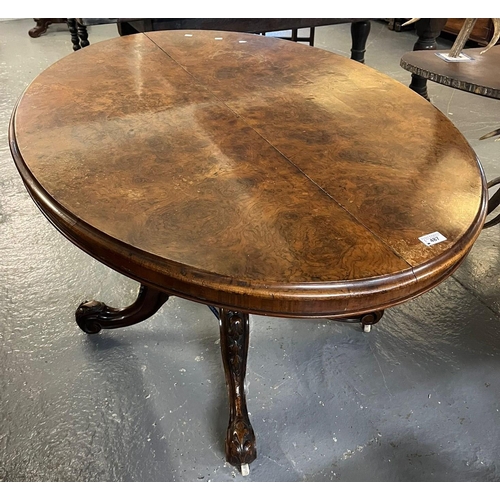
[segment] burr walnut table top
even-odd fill
[[[469,251],[485,221],[487,195],[484,175],[472,149],[451,122],[436,108],[403,85],[359,63],[320,49],[258,35],[204,31],[169,31],[132,35],[98,43],[64,57],[37,77],[21,97],[11,120],[10,143],[15,161],[28,190],[41,210],[66,237],[95,258],[140,282],[196,301],[253,313],[303,317],[314,316],[341,317],[389,307],[424,292],[452,273]],[[418,238],[437,231],[447,239],[429,247]]]

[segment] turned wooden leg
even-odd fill
[[[108,306],[102,302],[92,300],[80,304],[75,314],[76,322],[83,331],[89,334],[93,334],[97,333],[102,329],[111,329],[129,326],[138,323],[147,319],[157,312],[162,305],[167,301],[169,297],[166,293],[141,285],[137,300],[131,305],[124,308],[113,308]]]
[[[73,50],[76,51],[80,49],[81,48],[80,41],[78,34],[77,26],[77,22],[75,18],[68,18],[67,21],[68,28],[70,32],[71,39],[73,46]]]
[[[365,61],[366,44],[370,31],[371,25],[370,21],[359,21],[351,24],[351,35],[352,39],[351,58],[352,59],[359,62],[364,63]]]
[[[226,458],[229,463],[235,466],[239,466],[243,475],[248,475],[248,464],[255,460],[257,455],[256,451],[255,436],[248,415],[244,386],[249,340],[249,314],[220,309],[220,321],[221,348],[229,399],[230,413],[225,446]]]
[[[76,22],[77,28],[78,36],[80,40],[80,44],[82,48],[86,47],[90,45],[90,43],[88,40],[88,34],[87,27],[77,22],[77,24]]]
[[[437,44],[436,39],[440,34],[446,23],[447,19],[427,18],[421,18],[415,25],[418,39],[413,48],[414,51],[419,50],[433,50],[437,49]],[[417,93],[426,99],[429,100],[427,88],[427,79],[416,74],[412,74],[409,87]]]

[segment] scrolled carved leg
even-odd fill
[[[221,309],[219,322],[220,326],[221,346],[222,355],[229,397],[230,413],[225,445],[226,459],[230,464],[241,468],[242,474],[248,474],[248,465],[256,459],[256,442],[254,432],[248,416],[244,386],[249,342],[249,319],[248,314]]]
[[[147,319],[157,312],[163,304],[167,301],[169,297],[166,293],[141,285],[139,293],[135,302],[129,306],[124,308],[113,308],[108,306],[102,302],[92,300],[82,303],[75,312],[75,318],[78,325],[83,331],[89,334],[94,334],[98,333],[103,329],[110,329],[131,326]]]

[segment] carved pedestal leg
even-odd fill
[[[248,474],[248,466],[257,456],[256,451],[255,436],[248,416],[244,386],[249,340],[249,319],[248,314],[220,309],[220,321],[221,349],[229,397],[230,413],[225,445],[226,459],[232,465],[241,467],[242,474]]]
[[[371,26],[370,21],[359,21],[351,24],[351,34],[352,42],[351,55],[351,59],[363,63],[365,62],[364,55],[365,57],[366,45],[367,40],[370,30]]]
[[[157,312],[162,305],[167,301],[169,297],[166,293],[141,285],[137,300],[131,305],[124,308],[112,308],[101,302],[93,301],[84,302],[78,308],[75,314],[76,322],[83,331],[89,334],[93,334],[97,333],[102,329],[111,329],[129,326],[138,323],[147,319]]]

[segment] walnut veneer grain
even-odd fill
[[[10,139],[13,156],[30,193],[45,215],[75,244],[116,270],[166,292],[235,310],[283,316],[346,316],[389,307],[430,289],[451,273],[467,254],[484,224],[487,198],[483,172],[472,149],[451,122],[429,103],[398,82],[363,65],[327,51],[269,37],[230,32],[170,31],[133,35],[98,43],[63,58],[37,77],[22,96],[11,121]],[[428,248],[417,238],[438,230],[448,240]]]

